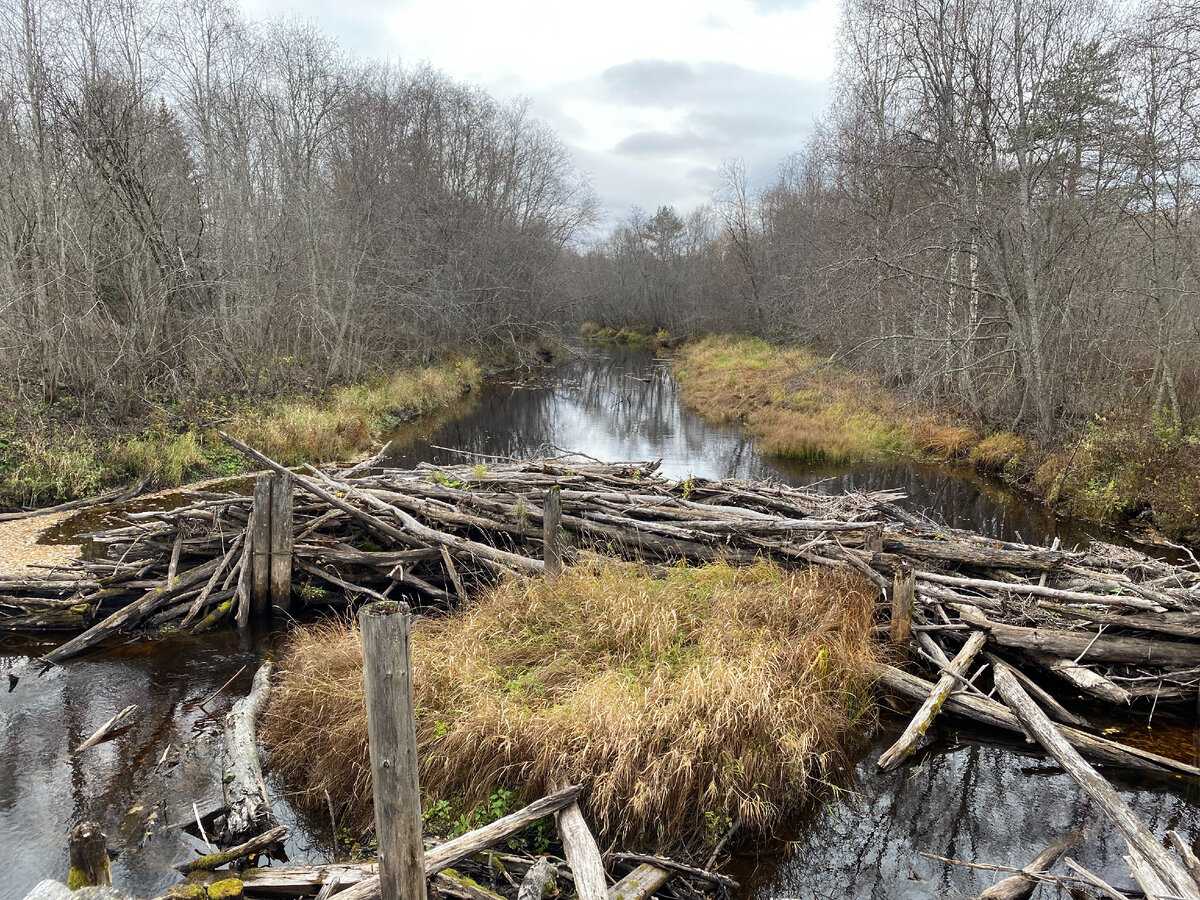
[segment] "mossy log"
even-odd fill
[[[107,838],[98,823],[91,821],[84,821],[71,828],[68,837],[68,852],[69,864],[67,876],[67,886],[73,891],[83,887],[108,886],[112,885],[110,861],[107,848]]]
[[[264,778],[257,743],[257,720],[266,706],[269,694],[272,666],[269,661],[263,663],[255,674],[250,693],[238,701],[226,716],[224,724],[224,744],[222,756],[223,788],[226,810],[226,821],[222,835],[222,842],[228,844],[240,843],[274,825],[272,811]]]
[[[284,826],[277,826],[238,845],[227,849],[200,856],[177,865],[175,869],[185,874],[193,872],[214,870],[237,860],[254,857],[279,844],[287,837],[288,829]]]

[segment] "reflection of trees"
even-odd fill
[[[928,860],[918,855],[920,851],[973,861],[1023,865],[1048,844],[1079,828],[1088,828],[1083,844],[1072,855],[1118,885],[1130,883],[1123,864],[1124,843],[1071,780],[1049,762],[1024,755],[1018,748],[990,745],[965,745],[925,756],[918,765],[895,773],[880,773],[874,763],[883,742],[856,767],[853,796],[832,803],[804,819],[788,856],[755,892],[759,897],[879,898],[972,897],[996,876]],[[1193,835],[1200,824],[1200,813],[1187,799],[1149,782],[1116,782],[1122,793],[1158,834],[1173,826]]]

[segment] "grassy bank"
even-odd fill
[[[672,569],[662,578],[637,565],[596,560],[569,571],[552,586],[541,579],[513,579],[502,583],[463,612],[444,618],[418,620],[411,635],[421,778],[430,830],[462,830],[504,806],[543,795],[560,779],[589,781],[588,816],[608,837],[640,837],[658,845],[718,837],[731,819],[764,830],[813,796],[830,777],[841,750],[868,731],[873,589],[864,579],[827,570],[790,573],[767,563],[739,569],[723,565]],[[286,649],[264,732],[275,768],[312,810],[325,810],[325,790],[344,808],[338,817],[365,831],[372,822],[360,638],[351,626],[320,626],[297,632]]]
[[[656,350],[671,346],[676,342],[664,328],[652,329],[636,327],[626,327],[616,328],[600,325],[594,322],[585,322],[580,328],[580,335],[586,342],[602,345],[616,345],[632,347],[636,349]]]
[[[1068,514],[1105,523],[1153,526],[1171,538],[1200,541],[1200,433],[1117,415],[1091,423],[1083,432],[1057,447],[1041,447],[1012,432],[983,432],[953,421],[949,416],[916,408],[870,376],[834,366],[804,348],[779,346],[752,337],[719,335],[694,340],[677,351],[675,369],[685,403],[711,421],[740,421],[768,453],[811,461],[843,464],[901,458],[964,463],[1000,476]]]
[[[0,506],[37,506],[90,496],[111,486],[145,480],[155,487],[172,487],[201,477],[239,473],[244,465],[241,457],[222,444],[214,429],[173,425],[167,411],[159,411],[157,418],[133,434],[110,434],[34,421],[0,430]],[[288,465],[349,458],[375,445],[384,433],[410,418],[447,407],[464,394],[479,387],[482,377],[479,365],[472,359],[458,359],[431,366],[410,369],[367,383],[342,387],[320,396],[285,397],[263,405],[242,404],[211,408],[206,419]]]

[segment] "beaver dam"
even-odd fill
[[[736,887],[718,868],[737,844],[764,841],[791,815],[835,790],[876,715],[872,694],[906,706],[907,725],[877,760],[881,770],[917,763],[936,725],[967,720],[1040,746],[1096,805],[1096,829],[1116,832],[1127,847],[1117,887],[1075,858],[1095,835],[1067,834],[1028,860],[931,857],[996,874],[990,897],[1027,896],[1042,883],[1056,883],[1084,896],[1200,897],[1191,835],[1147,823],[1094,767],[1168,781],[1200,776],[1191,763],[1111,738],[1114,723],[1135,718],[1194,722],[1200,673],[1200,570],[1194,559],[1172,564],[1099,540],[1073,550],[999,540],[938,524],[901,506],[897,492],[826,493],[768,482],[662,477],[653,463],[606,463],[574,455],[393,469],[378,458],[348,469],[290,471],[230,439],[265,470],[254,493],[194,491],[173,509],[114,513],[90,538],[92,553],[68,569],[0,584],[4,628],[78,631],[43,657],[58,664],[114,638],[251,625],[273,607],[294,615],[404,597],[419,614],[412,633],[414,700],[432,890],[455,896],[542,895],[552,882],[581,897],[689,896]],[[238,889],[250,894],[375,896],[381,884],[369,852],[372,815],[360,634],[350,625],[322,624],[296,632],[283,649],[274,678],[267,664],[225,722],[223,796],[177,824],[196,831],[206,853],[179,863],[181,871],[221,872],[254,860],[287,835],[274,816],[258,761],[255,727],[261,727],[278,782],[297,804],[328,815],[368,858],[343,857],[326,864],[241,869]],[[127,707],[83,743],[101,742],[139,715]]]

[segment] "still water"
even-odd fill
[[[152,896],[174,881],[170,866],[193,853],[189,838],[160,829],[219,792],[220,721],[232,702],[247,691],[257,660],[273,651],[278,634],[249,640],[224,632],[204,638],[129,645],[79,660],[40,676],[27,663],[50,646],[0,638],[4,667],[21,675],[13,690],[0,696],[0,900],[19,898],[40,878],[65,876],[65,831],[84,816],[102,822],[119,856],[114,865],[114,883],[141,896]],[[926,859],[919,853],[1022,866],[1042,847],[1076,828],[1087,832],[1075,858],[1124,885],[1121,848],[1068,778],[1021,746],[996,746],[968,733],[950,733],[914,767],[882,775],[873,764],[895,725],[888,724],[846,776],[843,792],[786,829],[778,843],[739,855],[734,867],[747,895],[760,899],[820,897],[901,898],[971,896],[992,880],[992,876]],[[504,457],[577,450],[602,459],[661,459],[665,475],[778,479],[827,491],[899,487],[908,494],[907,505],[948,523],[1007,539],[1074,544],[1087,538],[1086,529],[1060,521],[1002,486],[965,471],[904,463],[827,469],[764,459],[737,427],[711,426],[684,409],[666,365],[645,353],[594,352],[529,382],[489,386],[446,417],[410,424],[393,435],[392,465],[462,462],[461,450]],[[1184,782],[1117,781],[1124,795],[1159,833],[1170,827],[1199,835],[1200,797]],[[271,784],[279,818],[293,830],[286,850],[293,860],[327,860],[328,822],[298,819],[281,785]],[[70,750],[125,705],[140,706],[133,727],[114,740],[76,756]],[[1191,755],[1190,736],[1177,734],[1161,716],[1155,730]]]

